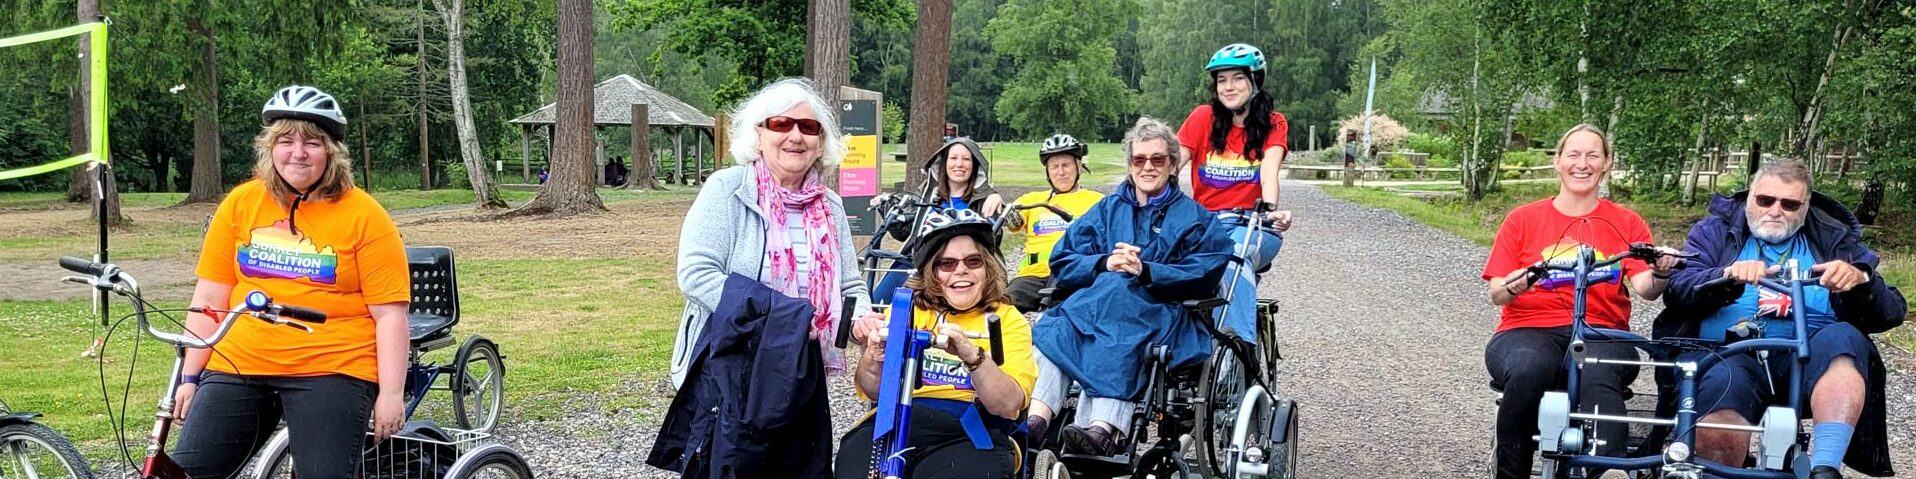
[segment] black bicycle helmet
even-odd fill
[[[293,85],[281,89],[268,100],[262,110],[263,123],[270,123],[276,120],[288,118],[312,122],[317,125],[336,141],[344,141],[347,121],[334,97],[316,88],[298,85]]]
[[[970,209],[954,208],[944,208],[927,212],[918,230],[919,246],[914,249],[913,264],[915,270],[922,270],[952,238],[962,235],[970,236],[988,251],[995,261],[998,254],[997,240],[993,225],[990,221]]]

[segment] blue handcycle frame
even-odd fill
[[[1540,410],[1540,451],[1546,451],[1544,460],[1561,460],[1567,467],[1638,470],[1662,467],[1666,477],[1695,477],[1698,471],[1732,479],[1787,479],[1806,477],[1807,466],[1796,460],[1799,472],[1735,468],[1692,456],[1695,446],[1695,428],[1704,427],[1766,433],[1763,427],[1700,423],[1696,402],[1696,384],[1700,374],[1726,356],[1756,351],[1788,351],[1795,357],[1787,390],[1790,411],[1801,411],[1800,376],[1809,356],[1804,308],[1798,302],[1805,284],[1814,284],[1818,279],[1803,275],[1793,260],[1787,265],[1788,280],[1761,279],[1759,286],[1786,294],[1791,300],[1795,334],[1791,339],[1757,338],[1714,347],[1710,341],[1676,338],[1652,340],[1628,331],[1591,327],[1584,321],[1591,273],[1632,257],[1644,257],[1644,251],[1634,244],[1630,252],[1604,261],[1595,261],[1595,250],[1584,244],[1573,267],[1533,266],[1532,271],[1570,271],[1575,281],[1570,351],[1573,363],[1568,372],[1567,394],[1569,401],[1567,419],[1591,422],[1609,421],[1673,426],[1675,435],[1663,454],[1630,458],[1618,458],[1573,452],[1585,448],[1587,435],[1579,434],[1566,442],[1563,431],[1574,429],[1568,422],[1553,428],[1545,410]],[[1679,406],[1674,419],[1578,413],[1580,370],[1583,364],[1606,364],[1669,367],[1678,368],[1677,399]],[[1585,358],[1587,339],[1636,344],[1662,350],[1689,350],[1708,349],[1714,353],[1693,361],[1665,362]],[[1697,291],[1731,284],[1726,277],[1696,286]],[[1791,444],[1775,444],[1786,447],[1801,444],[1801,432],[1796,430]],[[1765,435],[1766,447],[1776,440]],[[1794,432],[1798,425],[1793,423],[1787,426]],[[1560,453],[1559,449],[1570,449],[1572,453]]]
[[[931,331],[915,329],[913,322],[912,301],[914,290],[900,286],[893,291],[883,368],[873,420],[875,472],[885,479],[902,478],[907,468],[905,452],[911,449],[909,438],[912,393],[922,385],[922,362],[925,349],[931,347],[934,336]],[[1000,322],[995,314],[987,315],[992,360],[1000,365],[1004,362]],[[850,325],[841,323],[838,342],[842,347]]]

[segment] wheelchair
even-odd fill
[[[1126,442],[1117,456],[1069,454],[1053,449],[1026,452],[1033,459],[1027,472],[1035,479],[1135,477],[1178,478],[1295,478],[1298,415],[1296,402],[1273,393],[1274,364],[1279,358],[1272,321],[1279,306],[1275,300],[1258,300],[1259,345],[1253,346],[1230,331],[1215,328],[1212,312],[1227,302],[1222,298],[1186,301],[1181,304],[1213,338],[1213,354],[1202,365],[1170,368],[1168,345],[1152,345],[1144,371],[1147,385],[1127,425]],[[1073,384],[1051,422],[1060,426],[1074,421],[1081,388]],[[1042,442],[1050,447],[1061,443],[1061,427],[1052,427]]]

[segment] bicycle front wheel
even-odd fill
[[[476,335],[467,339],[457,352],[455,370],[452,379],[452,399],[458,424],[464,429],[482,432],[490,431],[496,424],[503,407],[503,377],[505,372],[502,358],[495,343]]]
[[[0,478],[93,479],[90,467],[74,446],[65,438],[52,429],[38,423],[27,422],[0,426]]]
[[[463,466],[458,467],[447,475],[447,479],[532,479],[533,475],[528,463],[514,452],[504,449],[495,449],[481,453],[478,457],[469,462],[462,460]]]

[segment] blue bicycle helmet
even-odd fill
[[[970,209],[956,208],[948,208],[929,211],[925,215],[918,230],[919,246],[914,249],[913,264],[915,270],[922,270],[951,239],[961,235],[970,236],[988,251],[995,261],[998,254],[997,239],[992,222]]]
[[[1207,72],[1236,68],[1244,68],[1253,73],[1263,73],[1266,69],[1266,62],[1263,53],[1257,48],[1248,44],[1236,43],[1224,47],[1217,51],[1210,59],[1205,68]]]

